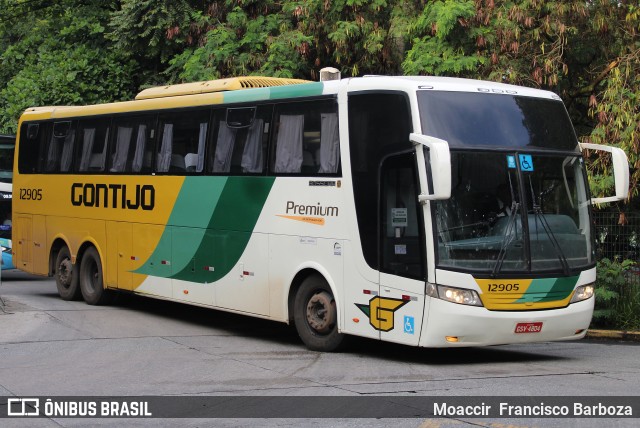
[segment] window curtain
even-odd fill
[[[338,120],[337,113],[323,113],[321,116],[321,130],[320,153],[320,168],[318,172],[328,174],[337,172],[339,163],[339,141]]]
[[[133,127],[118,127],[118,131],[115,154],[114,155],[113,164],[111,170],[113,172],[121,172],[125,171],[129,150],[131,138],[133,131]]]
[[[83,130],[83,138],[81,158],[79,167],[79,171],[88,171],[90,165],[93,146],[95,138],[95,128],[88,128]]]
[[[169,123],[164,125],[163,136],[160,151],[158,154],[157,165],[157,172],[168,172],[171,164],[171,160],[173,139],[173,124]]]
[[[198,172],[202,172],[204,168],[205,152],[205,145],[208,125],[205,121],[204,123],[200,123],[200,127],[198,143],[197,163],[196,170]]]
[[[247,139],[243,152],[241,163],[242,170],[246,173],[258,173],[262,172],[263,166],[263,150],[262,145],[263,127],[264,119],[255,119],[248,132]]]
[[[102,152],[93,156],[92,155],[92,160],[90,164],[90,169],[97,171],[104,171],[106,162],[109,137],[109,128],[107,128],[104,139],[102,150]]]
[[[59,151],[58,147],[59,145],[59,138],[52,135],[48,149],[46,165],[45,167],[46,171],[52,171],[56,169],[58,163]]]
[[[237,131],[237,129],[229,128],[226,123],[221,121],[219,127],[213,166],[213,173],[227,173],[230,171],[231,159]]]
[[[303,152],[302,148],[304,121],[304,115],[281,115],[276,146],[276,157],[274,169],[275,173],[300,173],[303,158]]]
[[[60,172],[69,172],[71,167],[73,151],[73,147],[75,139],[75,133],[71,129],[68,134],[65,138],[61,156],[60,163]]]
[[[146,125],[141,124],[138,128],[136,143],[136,147],[132,164],[132,172],[140,172],[142,168],[143,162],[146,143]]]

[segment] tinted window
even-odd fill
[[[114,142],[111,149],[111,172],[129,172],[136,173],[140,172],[147,173],[151,172],[153,152],[153,146],[155,119],[153,116],[139,116],[128,118],[120,118],[114,120]]]
[[[322,101],[304,102],[277,105],[276,109],[274,133],[274,145],[272,151],[271,171],[277,174],[298,174],[309,175],[338,174],[340,165],[337,103],[333,100]]]
[[[47,131],[49,125],[42,123],[23,123],[20,132],[19,157],[18,162],[18,167],[21,174],[38,172],[38,161],[41,148],[44,144]]]
[[[86,120],[81,120],[78,127],[78,138],[79,142],[76,157],[76,170],[79,172],[101,172],[105,171],[107,160],[109,133],[110,119],[88,119]]]
[[[577,150],[577,139],[565,108],[561,101],[528,97],[499,94],[432,91],[420,91],[418,97],[423,133],[446,140],[452,147],[471,146],[519,147],[563,150],[570,151]]]
[[[11,183],[12,181],[13,170],[13,166],[15,143],[15,138],[11,137],[6,137],[0,136],[0,182]]]
[[[53,131],[49,139],[45,148],[43,163],[43,168],[44,172],[70,172],[73,158],[73,150],[75,142],[75,125],[70,121],[53,122]]]
[[[170,173],[183,174],[187,172],[202,172],[204,168],[205,150],[208,131],[210,110],[199,110],[176,113],[172,113],[160,116],[159,138],[157,146],[155,171],[162,173]]]
[[[378,265],[377,252],[377,239],[379,219],[374,213],[378,212],[377,206],[378,194],[378,169],[384,156],[390,153],[411,149],[409,135],[412,131],[408,98],[402,93],[363,93],[349,96],[349,126],[350,150],[356,211],[361,242],[365,259],[372,268],[377,269]]]
[[[272,105],[262,105],[236,108],[222,109],[216,110],[214,114],[214,140],[209,151],[209,163],[208,171],[215,174],[261,174],[264,170],[271,123]]]
[[[381,205],[380,213],[381,217],[381,252],[380,256],[381,264],[381,271],[408,278],[423,279],[425,270],[425,259],[423,247],[424,239],[422,239],[423,223],[421,214],[422,210],[418,200],[416,161],[414,153],[388,157],[384,160],[381,172],[381,193],[380,197]]]

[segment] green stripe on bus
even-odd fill
[[[163,259],[159,254],[167,254],[171,248],[171,274],[162,276],[186,281],[202,283],[214,282],[225,276],[237,263],[247,245],[275,179],[274,177],[187,177],[170,217],[168,224],[156,248],[144,265],[134,272],[158,277],[158,269],[152,267],[150,263]]]
[[[195,249],[193,257],[195,269],[188,265],[180,271],[175,271],[171,278],[182,280],[201,283],[215,282],[228,274],[237,263],[246,248],[261,212],[274,182],[275,177],[229,177],[212,215],[206,232],[203,239]],[[204,266],[210,266],[213,270],[206,270]]]
[[[540,302],[546,302],[564,300],[571,294],[580,276],[572,276],[574,277],[558,278],[534,279],[524,295],[513,303]]]
[[[248,102],[266,100],[270,99],[270,88],[255,88],[244,90],[223,92],[223,103]]]
[[[179,196],[168,222],[169,225],[189,225],[188,228],[174,228],[171,244],[172,248],[172,259],[173,271],[180,271],[187,268],[191,268],[195,249],[199,247],[205,235],[205,230],[209,227],[210,221],[228,179],[227,177],[186,177]],[[167,245],[162,239],[160,245]]]
[[[289,85],[264,88],[258,88],[223,92],[223,103],[249,102],[273,99],[278,99],[296,97],[315,96],[323,94],[324,84],[317,82],[312,83]]]
[[[315,96],[323,94],[324,84],[322,83],[316,82],[313,83],[290,85],[275,87],[270,87],[270,99],[277,99],[295,97]]]

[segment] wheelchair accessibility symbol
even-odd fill
[[[533,163],[531,155],[526,155],[520,154],[519,156],[520,166],[522,171],[528,172],[532,172],[534,169]]]
[[[415,325],[414,321],[414,317],[408,316],[404,316],[404,333],[410,334],[414,334],[414,325]]]

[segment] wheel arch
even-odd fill
[[[82,259],[82,257],[88,248],[93,247],[95,248],[100,258],[100,261],[103,267],[104,265],[104,257],[103,253],[100,248],[100,247],[92,238],[83,242],[78,249],[76,256],[76,263],[79,263]],[[103,273],[104,276],[104,270]]]
[[[289,289],[287,295],[287,303],[286,307],[287,311],[286,318],[288,324],[292,324],[294,315],[294,303],[297,292],[306,278],[315,275],[323,279],[330,288],[336,303],[336,309],[338,313],[337,321],[339,330],[341,330],[342,325],[341,314],[340,310],[341,306],[340,298],[336,285],[328,271],[321,266],[315,263],[310,263],[305,265],[299,266],[295,273],[289,282]]]

